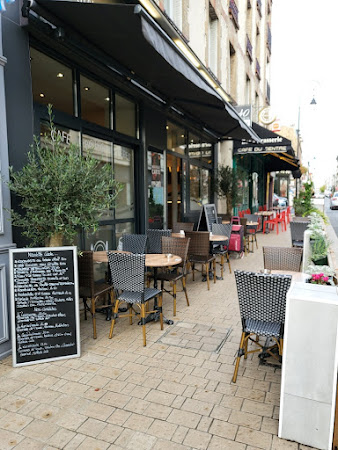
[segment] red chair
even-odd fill
[[[263,206],[259,206],[259,212],[263,211]]]
[[[267,211],[267,206],[266,203],[263,207],[263,211]]]
[[[239,211],[238,215],[239,213],[239,218],[243,218],[244,216],[244,211]]]
[[[287,227],[287,224],[286,211],[283,211],[280,215],[280,219],[278,219],[278,223],[281,223],[282,225],[282,231],[285,231],[286,231]],[[283,230],[283,226],[284,226],[284,230]]]
[[[282,232],[283,230],[283,225],[285,219],[281,219],[281,214],[276,214],[276,217],[272,219],[265,220],[263,227],[263,233],[265,233],[267,223],[269,225],[269,229],[273,231],[276,224],[277,234],[279,234],[279,223],[281,223],[282,225]]]
[[[289,205],[286,210],[286,214],[287,224],[290,224],[291,214],[291,208]]]

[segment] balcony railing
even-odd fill
[[[248,35],[246,35],[246,52],[251,62],[252,62],[253,58],[253,48],[250,40]]]
[[[262,16],[262,4],[261,0],[257,0],[257,9],[260,16],[261,18]]]
[[[261,70],[260,65],[257,59],[256,60],[256,75],[259,80],[261,79]]]
[[[229,14],[231,19],[232,19],[234,24],[237,29],[239,29],[239,13],[238,8],[235,2],[235,0],[229,0]]]
[[[270,26],[268,24],[267,31],[267,47],[270,53],[271,53],[271,42],[272,38]]]

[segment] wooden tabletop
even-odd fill
[[[162,267],[173,266],[178,264],[182,262],[182,258],[176,255],[172,255],[169,257],[164,254],[146,254],[145,265],[149,267]],[[102,263],[103,262],[107,263],[108,261],[107,251],[98,251],[93,253],[93,258],[94,262]],[[130,254],[130,252],[122,251],[113,251],[120,253]]]
[[[257,222],[247,222],[246,226],[257,226],[260,224]]]
[[[274,211],[260,211],[256,213],[255,214],[263,216],[270,216],[274,214]]]
[[[210,242],[214,242],[227,241],[229,238],[227,236],[223,235],[217,235],[210,233],[209,234],[209,240]],[[185,236],[185,235],[178,233],[172,233],[172,237],[179,238],[184,238]]]
[[[145,265],[148,267],[163,267],[174,266],[182,262],[182,258],[180,256],[176,255],[167,256],[166,254],[146,254],[146,258]]]

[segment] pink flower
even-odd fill
[[[323,281],[326,282],[330,281],[329,280],[329,277],[323,277]]]

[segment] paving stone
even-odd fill
[[[271,448],[272,440],[272,436],[271,434],[258,431],[246,427],[240,426],[237,433],[236,437],[236,441],[253,446],[261,449],[268,450]]]
[[[170,414],[167,419],[168,422],[173,423],[184,426],[188,428],[196,428],[197,425],[201,418],[201,416],[192,412],[178,410],[174,409]]]
[[[21,429],[21,434],[32,439],[44,442],[48,442],[49,440],[59,429],[57,425],[49,422],[48,423],[40,420],[34,420],[28,424],[22,431]]]
[[[168,421],[158,420],[154,420],[147,431],[147,434],[149,434],[158,438],[164,439],[170,441],[175,432],[177,428],[177,425],[166,422]]]
[[[3,450],[12,449],[24,439],[24,436],[22,436],[17,433],[8,430],[0,429],[0,443],[1,447]]]
[[[8,412],[8,413],[4,415],[0,421],[0,428],[6,430],[15,432],[19,432],[33,420],[31,417],[29,417],[19,414],[11,412]]]
[[[298,450],[299,444],[295,442],[293,442],[286,440],[278,438],[275,434],[273,437],[271,450]]]
[[[232,411],[228,420],[229,423],[232,423],[238,425],[242,425],[256,430],[260,430],[262,421],[262,417],[257,415],[247,413],[240,411]]]
[[[218,436],[212,436],[212,438],[208,446],[208,450],[244,450],[246,449],[246,445],[235,442],[231,440],[225,439]]]
[[[234,440],[238,429],[238,425],[231,424],[222,420],[214,419],[214,420],[210,428],[209,432],[214,435],[225,438],[225,439]]]
[[[133,430],[140,431],[147,431],[147,430],[153,422],[155,420],[152,418],[146,417],[143,415],[133,413],[130,416],[124,424],[124,427],[129,428]]]
[[[209,443],[211,439],[211,435],[210,434],[195,430],[190,429],[187,434],[183,442],[183,444],[191,447],[195,449],[201,449],[199,450],[207,449]]]

